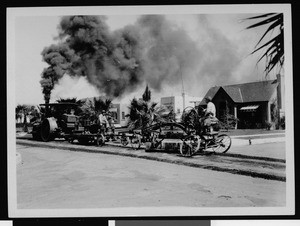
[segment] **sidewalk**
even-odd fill
[[[271,143],[281,142],[285,142],[285,133],[283,132],[274,132],[276,133],[271,133],[255,134],[243,135],[239,135],[231,136],[232,140],[232,146],[244,146],[256,144]]]

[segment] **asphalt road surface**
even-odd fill
[[[17,198],[18,208],[26,209],[45,208],[99,208],[122,207],[160,207],[164,206],[199,207],[270,207],[285,206],[286,183],[281,181],[268,180],[192,167],[138,158],[97,153],[75,152],[67,150],[17,145],[17,151],[21,154],[22,160],[17,169]]]

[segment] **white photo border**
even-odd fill
[[[292,59],[292,51],[291,8],[290,4],[251,4],[247,5],[192,5],[178,6],[174,5],[170,6],[111,6],[75,7],[59,7],[7,8],[7,120],[7,141],[8,153],[7,157],[8,165],[8,201],[9,217],[20,217],[24,218],[29,217],[134,217],[157,216],[218,216],[281,215],[293,215],[295,211],[294,153],[293,108],[293,82]],[[15,113],[15,70],[14,66],[15,52],[15,21],[18,16],[42,16],[73,15],[77,14],[84,15],[127,15],[136,14],[137,11],[140,14],[204,14],[257,13],[277,12],[284,14],[284,35],[285,57],[285,74],[286,118],[286,149],[287,153],[286,160],[286,207],[246,207],[242,208],[224,207],[197,208],[189,207],[168,207],[116,208],[94,209],[17,209],[17,203],[16,170],[16,136],[15,121],[14,117]]]

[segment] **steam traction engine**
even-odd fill
[[[81,143],[87,143],[91,141],[99,142],[100,133],[98,135],[98,125],[85,122],[81,122],[80,117],[74,114],[75,111],[78,105],[74,103],[51,103],[49,104],[40,104],[41,109],[43,109],[44,113],[40,120],[36,121],[33,125],[32,135],[34,140],[40,140],[46,142],[53,140],[56,138],[64,138],[70,141],[76,139]]]

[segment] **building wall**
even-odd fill
[[[201,97],[197,97],[185,95],[185,100],[183,103],[183,96],[175,96],[163,97],[161,98],[161,102],[160,104],[165,106],[169,108],[169,110],[173,110],[176,115],[176,120],[180,122],[181,116],[185,108],[192,107],[194,107],[198,104],[196,103],[200,103],[202,99]]]
[[[236,105],[228,95],[223,89],[220,89],[214,97],[212,101],[215,104],[216,108],[216,117],[220,119],[222,118],[226,110],[227,107],[228,109],[230,114],[234,115],[234,108]]]
[[[173,96],[169,96],[171,97],[162,97],[161,100],[161,105],[167,106],[166,107],[170,110],[176,111],[175,110],[175,97]]]
[[[120,103],[112,103],[112,105],[110,109],[108,110],[111,112],[115,112],[115,125],[116,127],[121,126],[126,126],[128,121],[127,120],[125,116],[129,113],[128,105]]]
[[[241,103],[237,104],[237,112],[238,112],[237,116],[239,120],[237,129],[238,128],[243,129],[264,128],[266,120],[267,122],[268,120],[268,111],[269,105],[267,101],[263,102],[253,102]],[[259,107],[254,111],[244,111],[240,110],[242,107],[251,106],[253,105],[259,105]]]
[[[279,106],[280,116],[286,115],[285,114],[285,83],[284,76],[282,75],[277,75],[277,81],[278,83],[277,92],[278,108]]]

